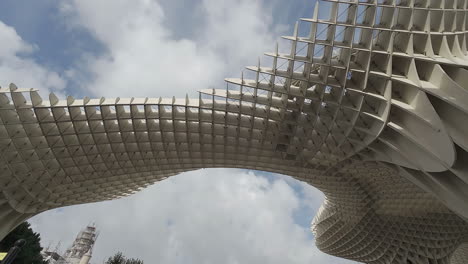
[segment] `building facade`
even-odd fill
[[[71,247],[67,249],[64,255],[65,262],[62,264],[88,264],[92,254],[93,247],[96,241],[99,234],[98,233],[95,225],[88,225],[84,230],[80,231],[76,238]]]
[[[47,264],[88,264],[91,258],[94,245],[98,237],[99,233],[98,233],[95,225],[94,224],[86,227],[86,228],[79,232],[77,236],[71,246],[66,250],[64,254],[60,254],[57,249],[50,251],[49,249],[45,249],[42,253],[43,257]]]
[[[18,88],[14,85],[0,90],[0,237],[4,235],[22,221],[38,213],[63,206],[109,200],[129,195],[166,178],[186,171],[204,168],[225,167],[261,170],[285,174],[315,186],[326,194],[326,201],[315,218],[312,227],[318,248],[329,254],[366,263],[452,263],[467,263],[468,223],[468,55],[467,46],[468,20],[466,0],[322,0],[317,4],[312,18],[305,18],[286,39],[290,45],[289,52],[280,52],[279,47],[266,54],[273,64],[252,66],[238,79],[227,79],[227,89],[201,90],[199,98],[89,98],[60,100],[52,93],[47,101],[40,97],[37,90]]]

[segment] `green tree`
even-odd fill
[[[108,259],[105,264],[144,264],[142,260],[131,258],[132,259],[128,259],[124,256],[123,256],[122,252],[118,252],[113,256]]]
[[[126,259],[125,258],[121,252],[119,252],[114,255],[115,256],[109,257],[109,258],[105,264],[125,264]]]
[[[133,258],[131,259],[127,259],[126,264],[144,264],[142,260],[137,259],[133,259]]]
[[[40,235],[34,232],[30,226],[29,222],[24,222],[15,229],[4,238],[0,243],[0,252],[8,252],[17,240],[22,239],[26,239],[26,245],[22,247],[22,248],[15,260],[14,263],[20,263],[43,264],[44,262],[42,257],[40,253],[42,250],[40,243]]]

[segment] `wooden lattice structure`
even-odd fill
[[[291,43],[290,53],[265,53],[273,60],[273,65],[246,67],[252,78],[227,79],[227,89],[211,89],[200,91],[200,98],[171,98],[59,99],[52,93],[48,101],[43,100],[35,89],[20,89],[14,85],[0,90],[0,238],[20,222],[43,211],[64,206],[114,199],[131,194],[170,176],[194,169],[221,167],[254,169],[286,174],[317,187],[325,193],[327,199],[312,224],[318,248],[329,254],[366,263],[467,263],[468,221],[468,105],[467,0],[323,0],[316,7],[313,17],[302,21],[309,33],[301,37],[298,23],[292,36],[283,37]]]

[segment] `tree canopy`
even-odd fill
[[[44,263],[42,256],[40,253],[42,250],[40,243],[40,235],[34,232],[27,221],[21,224],[4,238],[0,243],[0,252],[8,252],[17,240],[22,239],[26,240],[26,244],[21,249],[14,262],[15,263],[23,263],[40,264]]]
[[[122,252],[118,252],[113,256],[108,259],[105,264],[143,264],[145,263],[141,260],[132,258],[131,259],[127,259],[123,254]]]

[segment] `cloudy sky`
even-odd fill
[[[278,38],[291,33],[295,20],[312,15],[315,0],[47,0],[1,0],[0,6],[0,85],[5,86],[14,81],[19,87],[40,89],[45,96],[51,91],[62,97],[66,95],[100,97],[175,96],[195,95],[197,90],[212,87],[225,88],[223,79],[227,77],[239,77],[244,65],[255,65],[263,52],[272,51],[277,40],[284,49],[289,47]],[[130,257],[142,258],[147,263],[228,263],[323,263],[327,264],[352,263],[325,255],[315,248],[309,224],[323,200],[322,194],[314,188],[284,176],[260,172],[228,169],[208,169],[183,174],[169,179],[128,198],[115,201],[57,209],[37,216],[30,221],[36,231],[41,233],[43,245],[55,247],[60,241],[61,251],[68,247],[80,229],[92,222],[96,223],[101,232],[94,251],[93,263],[102,263],[105,258],[120,250]]]

